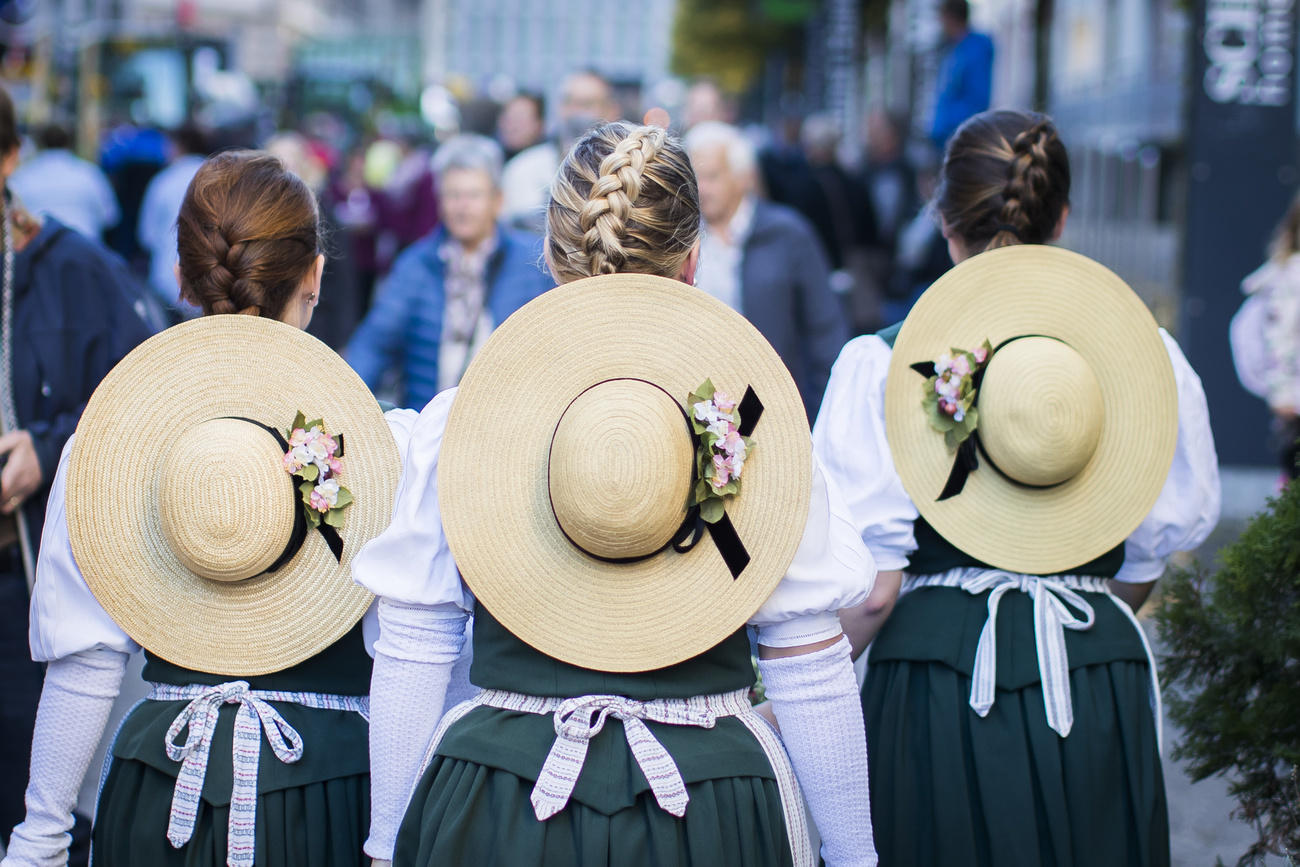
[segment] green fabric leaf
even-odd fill
[[[723,500],[716,498],[707,500],[701,504],[700,512],[700,516],[706,523],[715,523],[720,520],[725,511]]]

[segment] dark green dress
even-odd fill
[[[304,744],[302,759],[289,765],[280,761],[262,736],[257,791],[255,865],[265,867],[369,867],[362,849],[369,827],[368,721],[354,711],[316,709],[285,702],[269,703],[301,734]],[[181,849],[173,849],[166,836],[179,763],[167,757],[163,742],[168,729],[187,701],[144,701],[127,716],[114,743],[112,765],[100,795],[93,833],[93,855],[95,867],[215,867],[227,862],[227,827],[232,787],[232,733],[237,704],[223,705],[213,740],[193,837]],[[185,670],[146,652],[145,680],[156,683],[216,685],[234,680],[248,681],[251,689],[353,695],[369,694],[371,667],[359,623],[341,639],[312,658],[283,671],[257,677],[228,677]]]
[[[867,730],[875,840],[882,864],[993,867],[1166,867],[1170,862],[1168,820],[1156,728],[1150,702],[1151,673],[1145,648],[1130,619],[1103,593],[1079,592],[1095,610],[1091,629],[1065,632],[1075,724],[1065,739],[1048,727],[1035,645],[1032,599],[1016,591],[1002,597],[996,634],[997,686],[995,704],[981,719],[969,705],[976,645],[988,614],[988,591],[975,596],[957,587],[923,587],[903,595],[871,647],[862,697]],[[959,567],[984,566],[951,546],[921,519],[916,524],[917,549],[909,573],[932,574]],[[1112,578],[1124,560],[1122,546],[1074,573]]]
[[[553,717],[484,707],[475,708],[447,731],[433,760],[420,779],[398,833],[394,867],[473,865],[572,867],[658,867],[662,865],[773,867],[792,863],[779,787],[768,759],[750,731],[737,718],[720,718],[713,729],[646,723],[676,762],[691,798],[683,818],[677,818],[659,808],[629,750],[620,721],[611,717],[590,743],[586,761],[567,807],[543,823],[534,816],[530,793],[555,737]],[[728,692],[752,686],[754,678],[748,640],[743,628],[709,651],[676,666],[644,673],[614,674],[573,667],[543,655],[512,635],[479,603],[475,617],[472,681],[476,686],[542,696],[621,695],[637,699],[680,698]]]

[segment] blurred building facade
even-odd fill
[[[619,90],[626,112],[638,111],[640,97],[668,79],[675,0],[639,0],[635,3],[611,3],[594,0],[423,0],[420,13],[425,81],[438,83],[461,77],[476,89],[516,88],[534,91],[554,99],[564,78],[574,70],[591,69],[610,79]]]

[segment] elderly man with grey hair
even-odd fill
[[[831,367],[848,336],[844,306],[831,290],[828,259],[810,223],[795,210],[757,198],[757,158],[753,145],[736,126],[707,121],[692,128],[684,140],[697,176],[701,211],[705,224],[696,279],[697,285],[747,317],[779,353],[799,387],[810,422],[816,417]]]
[[[513,233],[500,223],[502,152],[494,140],[478,135],[459,135],[443,143],[432,157],[442,223],[429,235],[408,247],[398,259],[343,354],[369,387],[377,390],[393,372],[401,375],[394,401],[401,406],[421,408],[440,391],[455,385],[492,329],[519,308],[555,284],[542,268],[540,244],[536,239]]]

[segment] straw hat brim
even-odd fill
[[[515,635],[552,658],[585,668],[617,672],[654,670],[686,660],[714,646],[745,623],[781,580],[801,540],[808,512],[811,483],[811,439],[799,392],[778,355],[746,319],[703,292],[675,281],[642,275],[615,275],[585,279],[554,289],[517,311],[487,341],[464,376],[452,407],[440,453],[438,483],[444,530],[461,573],[478,600]],[[548,451],[558,421],[573,398],[596,383],[617,378],[641,379],[659,386],[686,407],[689,395],[706,379],[737,398],[752,386],[765,409],[752,435],[755,447],[745,465],[742,492],[728,501],[727,512],[752,560],[735,580],[708,535],[686,554],[670,550],[633,563],[608,563],[585,554],[563,536],[548,499]]]
[[[322,342],[289,325],[256,316],[227,315],[205,317],[172,327],[137,346],[101,381],[81,417],[69,463],[66,499],[69,533],[75,558],[95,598],[132,639],[160,657],[187,669],[229,676],[250,676],[282,670],[313,656],[343,636],[362,616],[374,597],[349,579],[350,557],[389,524],[401,457],[377,401],[352,369]],[[278,571],[237,582],[209,581],[184,568],[171,551],[161,529],[155,487],[161,465],[175,441],[199,422],[239,415],[285,431],[298,411],[324,419],[330,433],[345,435],[345,458],[340,481],[352,491],[355,503],[345,511],[343,562],[337,562],[322,537],[312,530],[298,553]],[[237,484],[237,480],[195,480],[195,484]]]
[[[995,567],[1026,574],[1065,573],[1106,553],[1133,532],[1156,502],[1170,468],[1177,439],[1177,392],[1171,362],[1153,317],[1138,296],[1117,275],[1087,257],[1056,247],[1024,244],[978,254],[953,268],[922,295],[897,334],[886,386],[885,403],[887,437],[901,481],[922,516],[944,538],[965,553]],[[935,359],[952,348],[975,349],[987,338],[994,347],[1010,337],[1039,334],[1060,339],[1085,358],[1096,377],[1105,407],[1101,433],[1091,460],[1073,478],[1049,488],[1033,488],[1015,484],[984,464],[970,474],[961,493],[937,502],[955,460],[942,435],[931,428],[922,407],[922,377],[908,365]]]

